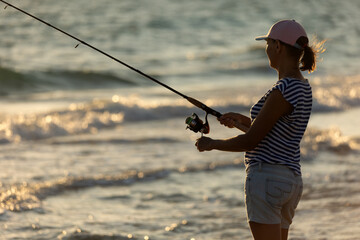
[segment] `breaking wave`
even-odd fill
[[[159,101],[158,95],[154,101],[144,98],[133,96],[123,96],[115,95],[109,100],[95,99],[89,102],[81,103],[72,103],[67,108],[40,113],[16,114],[4,114],[0,115],[0,144],[31,140],[38,140],[51,138],[61,136],[66,136],[87,133],[95,133],[104,129],[114,128],[125,123],[158,120],[164,120],[173,118],[182,117],[201,111],[184,101]],[[360,76],[355,76],[351,77],[342,77],[316,78],[312,79],[313,97],[313,114],[342,111],[358,107],[360,106]],[[246,92],[240,93],[236,98],[216,96],[210,97],[204,103],[220,112],[227,112],[231,111],[244,112],[248,112],[255,100],[253,94]],[[7,69],[0,69],[6,75],[12,76],[16,81],[1,82],[6,85],[2,89],[13,87],[16,88],[22,88],[28,85],[30,86],[35,83],[32,81],[27,82],[24,76]],[[95,87],[99,74],[92,75],[92,73],[68,73],[67,74],[75,76],[82,75],[79,79],[86,80],[92,79]],[[109,82],[114,81],[126,83],[126,81],[108,75]]]
[[[321,151],[329,152],[340,155],[345,155],[353,153],[358,153],[360,150],[360,137],[353,137],[343,136],[341,132],[338,128],[334,128],[322,130],[316,129],[311,127],[307,129],[301,142],[301,154],[303,159],[314,159],[317,154]]]
[[[66,136],[87,133],[96,133],[104,129],[114,128],[125,123],[158,120],[163,120],[186,116],[192,113],[202,111],[185,103],[179,104],[153,104],[141,99],[134,97],[130,99],[115,95],[111,101],[105,100],[97,100],[87,103],[72,103],[68,108],[56,111],[41,113],[17,114],[7,115],[0,117],[0,143],[7,143],[31,140],[39,140],[62,136]],[[344,108],[349,108],[358,106],[360,102],[360,92],[354,92],[349,88],[350,94],[347,93],[345,88],[343,97],[335,94],[331,95],[331,89],[325,89],[315,93],[314,113],[339,111]],[[242,111],[246,112],[250,108],[249,101],[245,101],[218,106],[210,106],[221,112],[234,111]],[[327,103],[322,96],[318,97],[319,94],[325,95],[329,95]],[[337,90],[332,90],[337,93]]]

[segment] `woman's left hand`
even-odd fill
[[[202,137],[196,140],[198,141],[195,144],[195,145],[199,151],[200,152],[213,150],[213,145],[212,147],[213,139],[206,137]]]

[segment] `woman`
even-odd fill
[[[309,47],[306,32],[300,24],[293,20],[282,20],[273,25],[266,36],[256,38],[256,40],[267,40],[266,51],[270,66],[278,71],[278,80],[274,85],[251,109],[251,118],[237,113],[228,113],[219,118],[220,123],[230,128],[240,124],[249,129],[243,134],[229,139],[215,140],[207,137],[203,137],[197,140],[196,145],[200,152],[214,150],[240,152],[245,151],[246,178],[245,185],[246,206],[249,224],[255,240],[285,240],[288,236],[288,230],[294,216],[295,210],[302,194],[302,184],[300,164],[300,141],[307,126],[311,111],[312,103],[312,91],[308,80],[304,78],[301,72],[306,70],[310,72],[314,71],[316,66],[316,54],[321,51],[322,42],[315,47]]]

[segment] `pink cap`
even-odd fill
[[[285,43],[300,49],[304,48],[295,42],[302,36],[307,37],[307,35],[303,27],[298,23],[294,20],[281,20],[274,24],[270,29],[267,35],[263,36],[256,37],[255,40],[265,40],[269,38],[275,40],[279,40]]]

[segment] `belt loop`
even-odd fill
[[[262,162],[259,162],[259,170],[261,173],[262,169]]]

